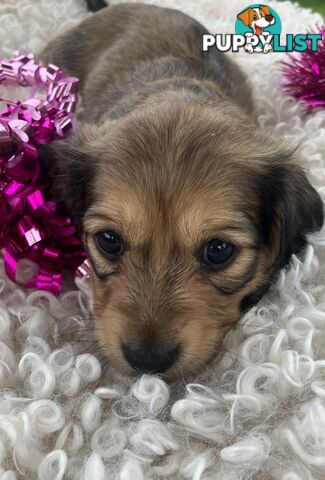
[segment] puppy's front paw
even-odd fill
[[[264,44],[263,53],[265,53],[266,54],[272,51],[273,49],[272,50],[272,45],[268,44],[266,44],[265,46]]]
[[[246,49],[244,50],[251,54],[255,53],[254,52],[253,46],[250,44],[246,45],[245,45],[244,49]]]

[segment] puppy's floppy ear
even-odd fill
[[[276,244],[277,257],[274,266],[277,270],[288,263],[292,254],[298,254],[306,244],[306,234],[318,231],[322,227],[324,220],[324,206],[320,197],[308,180],[302,168],[293,163],[289,157],[280,157],[265,167],[262,181],[259,185],[259,194],[261,205],[261,233],[265,244],[271,246]]]
[[[270,15],[270,8],[269,6],[261,5],[260,4],[259,9],[266,15]]]
[[[243,22],[246,26],[249,25],[250,17],[250,8],[249,8],[237,15],[237,18]]]
[[[85,139],[83,133],[79,133],[68,139],[55,141],[51,143],[40,145],[38,151],[44,177],[52,194],[59,205],[59,208],[69,215],[78,227],[82,216],[91,200],[92,182],[94,177],[95,167],[95,160],[91,158],[85,146]]]

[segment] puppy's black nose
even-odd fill
[[[172,366],[179,354],[179,348],[177,347],[172,349],[159,347],[155,348],[145,346],[141,348],[135,345],[128,344],[126,345],[122,345],[122,350],[125,358],[131,367],[145,373],[162,373]]]
[[[271,22],[273,19],[274,18],[273,15],[266,15],[265,17],[266,21]]]

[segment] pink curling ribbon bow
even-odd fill
[[[67,77],[60,68],[54,65],[43,66],[39,64],[33,54],[21,54],[17,51],[11,60],[0,60],[0,85],[14,85],[33,87],[33,95],[25,101],[7,101],[6,109],[0,112],[0,247],[4,257],[4,266],[6,273],[11,280],[17,283],[17,268],[20,260],[27,259],[37,264],[37,270],[32,277],[20,283],[22,287],[44,289],[58,296],[61,292],[64,270],[69,270],[79,276],[88,274],[89,270],[85,252],[70,219],[58,213],[56,203],[48,190],[40,164],[36,147],[41,144],[66,137],[73,132],[75,119],[74,112],[77,100],[78,79],[74,77]],[[45,91],[44,99],[35,98],[38,91]]]
[[[312,51],[309,41],[307,50],[299,53],[298,55],[288,55],[283,67],[283,87],[286,93],[303,102],[306,111],[310,112],[316,109],[325,108],[325,24],[317,27],[316,31],[309,33],[316,33],[321,34],[322,40],[319,44],[316,51]]]

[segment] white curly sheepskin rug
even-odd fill
[[[247,314],[225,341],[226,354],[192,383],[169,386],[158,377],[145,375],[131,383],[105,370],[96,356],[89,332],[90,289],[86,282],[80,282],[58,300],[48,293],[23,291],[8,281],[0,269],[0,480],[70,480],[149,480],[153,479],[230,480],[304,480],[325,479],[325,230],[312,238],[303,262],[293,257],[290,270],[281,273],[277,283],[259,305]],[[251,55],[244,53],[235,55],[251,80],[255,94],[260,124],[287,138],[301,143],[300,157],[313,184],[325,199],[325,111],[304,117],[296,102],[283,95],[280,88],[280,62],[283,54]],[[52,36],[76,23],[87,15],[83,0],[0,0],[0,54],[9,56],[16,47],[38,52]],[[156,4],[181,9],[205,24],[213,32],[233,33],[235,16],[250,2],[240,0],[154,0]],[[273,1],[272,6],[279,12],[286,33],[303,33],[321,21],[319,16],[285,1]]]

